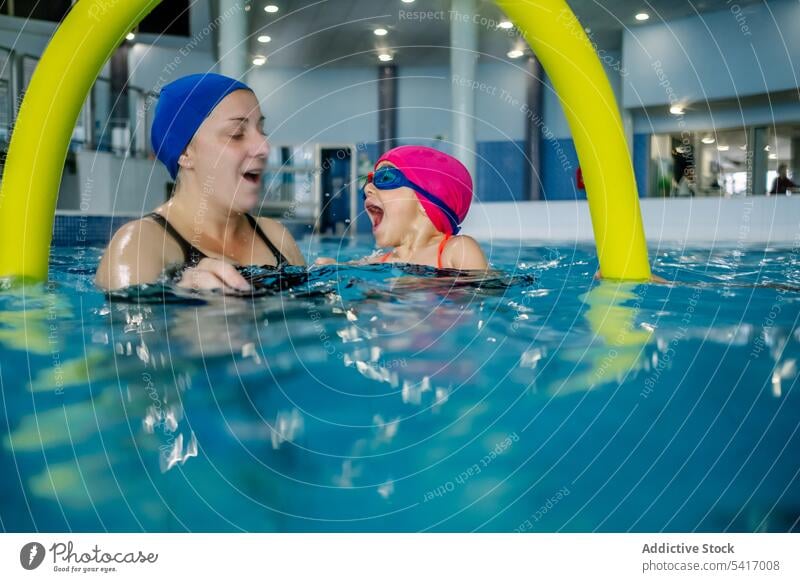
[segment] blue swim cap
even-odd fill
[[[203,122],[226,96],[237,90],[253,91],[245,84],[232,78],[213,73],[187,75],[170,83],[161,90],[154,117],[151,133],[151,143],[157,158],[165,165],[174,180],[177,176],[179,168],[178,160]]]

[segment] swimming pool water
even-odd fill
[[[490,248],[492,264],[505,274],[486,283],[435,276],[429,270],[387,266],[323,268],[288,280],[288,290],[263,289],[255,297],[193,296],[155,288],[110,299],[92,286],[100,249],[54,248],[49,286],[0,293],[0,414],[3,436],[0,451],[0,528],[9,531],[794,531],[800,530],[800,398],[797,387],[800,299],[799,249],[650,249],[656,271],[675,285],[621,285],[593,281],[597,265],[592,247],[497,242]],[[307,256],[361,257],[372,250],[369,241],[304,243]]]

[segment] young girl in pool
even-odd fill
[[[378,246],[392,249],[385,254],[366,257],[362,262],[373,263],[396,262],[430,266],[442,269],[485,270],[489,267],[484,253],[476,241],[469,236],[459,235],[460,225],[467,215],[473,196],[471,176],[465,166],[453,157],[432,148],[421,146],[402,146],[386,152],[376,163],[374,172],[370,173],[362,190],[366,209],[372,224],[372,230]],[[332,264],[333,259],[318,259],[317,264]]]

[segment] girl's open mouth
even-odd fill
[[[370,218],[374,230],[378,228],[382,221],[384,216],[384,210],[379,206],[372,201],[368,199],[365,204],[365,208]]]

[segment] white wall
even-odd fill
[[[640,199],[645,230],[648,242],[652,246],[662,243],[707,244],[711,242],[730,244],[795,244],[800,226],[800,196],[758,197],[732,199],[714,198],[664,199]],[[553,240],[571,242],[593,242],[594,238],[587,201],[567,201],[543,202],[474,204],[464,225],[463,233],[485,240]]]
[[[433,139],[440,135],[447,140],[452,139],[451,120],[451,103],[453,90],[465,90],[461,79],[453,78],[448,67],[401,67],[399,71],[398,104],[399,108],[398,123],[399,138],[403,140],[416,139]],[[525,140],[526,114],[522,108],[526,98],[526,72],[514,63],[483,63],[478,66],[477,80],[463,80],[476,94],[476,141],[490,141]]]
[[[302,143],[306,141],[372,143],[378,140],[378,68],[276,69],[266,66],[249,71],[248,82],[261,99],[272,140],[278,143]],[[398,72],[398,139],[403,140],[422,140],[440,137],[451,138],[451,99],[454,81],[448,67],[399,67]],[[479,65],[477,81],[485,85],[476,90],[476,136],[479,141],[523,140],[525,136],[525,114],[521,108],[526,96],[526,80],[523,72],[511,64],[493,63]],[[511,98],[520,101],[517,105],[510,103]]]
[[[742,8],[735,2],[728,2],[729,9],[674,21],[630,28],[623,35],[623,56],[626,67],[631,74],[624,88],[624,105],[630,108],[668,104],[672,94],[677,99],[699,102],[788,90],[796,92],[799,78],[797,64],[800,59],[800,3],[796,0],[772,0]]]
[[[162,164],[153,160],[129,158],[125,158],[104,152],[82,151],[78,153],[78,178],[80,186],[80,199],[74,208],[89,214],[127,214],[140,215],[148,212],[166,200],[166,184],[171,181],[169,176]]]
[[[350,68],[328,69],[273,69],[267,66],[251,70],[246,79],[259,98],[266,120],[266,127],[274,143],[294,143],[299,144],[307,142],[343,143],[372,143],[378,140],[378,116],[376,111],[378,102],[377,69]]]

